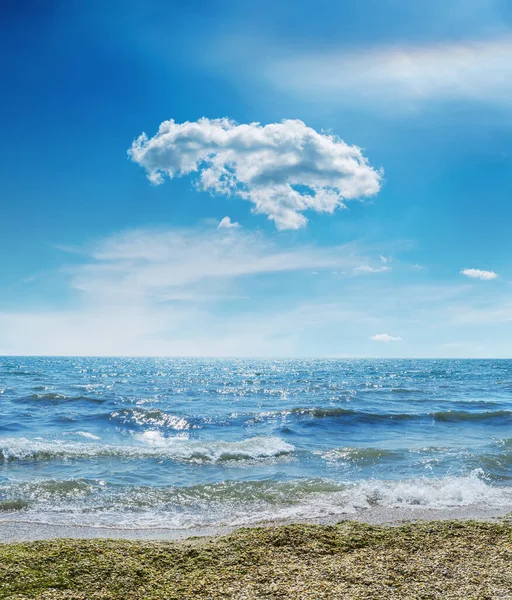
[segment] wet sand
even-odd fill
[[[180,540],[192,537],[212,537],[229,534],[242,527],[275,527],[296,523],[303,524],[332,525],[345,521],[353,521],[375,525],[398,525],[410,522],[423,521],[472,520],[488,522],[499,521],[511,514],[512,506],[507,508],[465,507],[438,509],[412,507],[395,509],[385,508],[374,508],[343,516],[338,514],[320,519],[264,522],[252,522],[237,526],[222,526],[180,530],[163,527],[143,528],[133,528],[109,526],[95,527],[84,525],[50,523],[43,518],[31,520],[24,519],[20,513],[3,514],[0,520],[0,542],[17,542],[56,539],[60,538],[81,539],[97,539],[101,538],[135,540]]]

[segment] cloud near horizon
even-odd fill
[[[357,277],[353,270],[361,265],[385,266],[378,255],[390,248],[367,246],[358,241],[340,246],[300,245],[275,234],[254,233],[242,228],[217,228],[219,222],[210,222],[194,229],[139,229],[115,233],[82,246],[63,248],[61,267],[48,278],[32,278],[24,284],[32,306],[18,307],[0,306],[0,354],[178,356],[323,356],[343,353],[358,356],[383,356],[404,340],[388,333],[372,334],[376,331],[397,330],[408,341],[403,352],[411,357],[418,354],[418,339],[425,340],[421,355],[451,354],[439,345],[455,340],[468,345],[465,353],[482,355],[482,349],[471,350],[472,337],[483,325],[501,327],[512,322],[510,303],[506,292],[489,297],[484,286],[415,283],[400,278],[401,260],[393,258],[394,269],[389,276]],[[39,294],[43,285],[59,286],[59,293],[51,307]],[[497,356],[494,341],[487,352]],[[502,356],[508,352],[506,345],[498,349]],[[344,273],[344,277],[332,277],[332,272]],[[312,271],[325,275],[311,278]]]
[[[197,188],[214,194],[233,195],[253,203],[253,213],[267,215],[280,230],[303,228],[308,220],[302,213],[309,210],[321,213],[333,213],[336,209],[345,207],[345,201],[373,196],[379,192],[382,180],[382,171],[373,168],[358,147],[349,145],[335,136],[320,133],[299,120],[290,120],[264,125],[257,123],[239,124],[226,118],[218,119],[202,118],[195,122],[177,123],[173,120],[162,122],[156,135],[150,138],[144,133],[137,138],[128,152],[132,160],[145,168],[151,181],[156,184],[162,184],[166,176],[172,178],[198,173]]]
[[[214,223],[202,228],[161,230],[148,229],[132,230],[111,235],[83,247],[59,248],[65,253],[73,255],[73,265],[62,266],[57,273],[69,297],[62,305],[49,308],[44,304],[25,311],[0,309],[0,354],[97,355],[221,355],[293,355],[295,335],[310,321],[317,327],[317,306],[291,307],[286,301],[286,295],[274,304],[267,298],[254,297],[254,277],[280,277],[285,274],[291,278],[285,288],[288,293],[291,284],[300,294],[304,288],[301,272],[306,276],[313,269],[352,268],[366,258],[363,249],[355,244],[326,248],[302,245],[276,245],[276,239],[239,228],[217,228]],[[275,296],[283,295],[282,284],[274,285]],[[233,310],[226,319],[226,307]],[[349,311],[350,318],[354,318],[354,311]]]
[[[392,336],[386,333],[382,333],[384,334],[378,334],[371,336],[371,340],[373,341],[384,342],[386,343],[396,341],[403,341],[402,337],[398,337]]]

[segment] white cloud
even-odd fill
[[[228,229],[239,228],[240,224],[237,222],[232,222],[229,216],[226,216],[220,221],[218,225],[218,229]]]
[[[72,264],[55,272],[45,272],[33,282],[26,282],[25,308],[10,309],[5,299],[0,304],[0,354],[197,355],[236,356],[317,356],[340,353],[381,356],[399,346],[407,356],[439,356],[444,342],[478,343],[478,348],[458,353],[464,355],[511,356],[512,307],[506,288],[489,295],[487,285],[472,285],[467,281],[416,284],[407,279],[374,276],[344,277],[327,276],[333,271],[350,273],[359,265],[383,266],[378,254],[388,255],[389,247],[366,247],[353,243],[338,247],[298,246],[286,236],[255,234],[245,229],[217,229],[218,220],[195,229],[137,230],[112,235],[86,246],[66,249],[73,255],[63,254],[63,261]],[[406,341],[386,344],[385,340],[399,335]],[[378,334],[368,352],[367,340],[375,332],[386,332]],[[314,271],[324,275],[314,278]]]
[[[386,272],[391,270],[391,266],[384,266],[374,267],[367,265],[363,265],[357,267],[353,270],[355,274],[373,273],[377,273]]]
[[[386,334],[388,333],[384,333],[382,334],[378,334],[371,336],[371,340],[373,341],[384,342],[386,343],[396,341],[403,341],[401,337],[397,337]]]
[[[498,277],[497,273],[493,271],[482,270],[478,269],[462,269],[460,273],[470,278],[478,279],[483,280],[492,280]]]
[[[299,247],[292,245],[283,247],[287,237],[255,235],[243,229],[217,229],[217,221],[196,230],[141,230],[112,235],[85,248],[67,249],[75,254],[62,257],[73,265],[25,284],[30,305],[14,310],[0,303],[0,354],[232,356],[320,356],[340,354],[383,356],[397,346],[407,356],[453,355],[455,350],[442,350],[442,344],[456,340],[477,347],[457,352],[461,356],[511,356],[512,306],[505,290],[489,295],[486,286],[469,285],[467,281],[420,284],[380,277],[319,277],[313,286],[312,271],[327,274],[339,269],[350,273],[355,266],[368,263],[368,253],[377,257],[385,248],[365,248],[354,243],[337,248]],[[395,331],[395,335],[378,333],[370,349],[365,341],[375,332]],[[383,336],[396,337],[400,334],[408,342],[385,343]]]
[[[87,250],[87,262],[69,270],[73,287],[85,293],[90,297],[116,302],[122,297],[132,302],[150,298],[156,301],[189,299],[193,297],[205,298],[226,293],[227,282],[236,278],[252,275],[285,272],[318,270],[319,268],[354,267],[362,260],[361,253],[353,243],[338,247],[320,248],[309,246],[278,246],[266,237],[238,228],[222,229],[207,228],[199,230],[179,229],[167,231],[145,230],[134,230],[111,236],[95,244]]]
[[[276,240],[238,228],[217,230],[215,223],[200,229],[150,230],[128,231],[99,240],[87,247],[62,249],[73,254],[73,265],[60,269],[61,289],[69,291],[66,299],[69,309],[44,309],[38,307],[25,311],[0,311],[0,354],[96,355],[215,355],[220,356],[293,355],[295,336],[308,324],[327,317],[323,306],[319,317],[316,304],[300,310],[291,308],[277,277],[273,282],[271,296],[256,293],[249,277],[298,272],[309,274],[313,270],[343,267],[351,268],[365,258],[354,243],[339,247],[323,248],[277,244]],[[302,277],[288,280],[286,293],[290,292],[290,283],[294,281],[294,292],[300,297],[307,290]]]
[[[278,229],[297,229],[306,225],[307,219],[302,213],[307,210],[328,213],[345,206],[344,201],[376,195],[380,188],[383,173],[372,168],[358,147],[349,145],[334,136],[319,133],[299,120],[288,120],[263,126],[257,123],[238,124],[227,119],[203,119],[193,122],[177,123],[173,120],[163,121],[155,137],[149,138],[144,133],[134,141],[129,152],[131,158],[147,170],[149,179],[156,184],[162,183],[167,175],[170,179],[198,172],[197,185],[199,189],[226,195],[235,195],[251,202],[255,213],[268,215],[269,219],[274,221]]]
[[[512,90],[512,36],[495,39],[432,44],[423,46],[413,45],[373,46],[369,49],[340,49],[295,56],[288,52],[274,51],[271,62],[261,65],[267,79],[275,86],[307,96],[321,97],[324,101],[331,99],[337,103],[349,102],[370,103],[379,107],[396,108],[396,102],[417,107],[420,103],[433,100],[468,99],[510,106]]]

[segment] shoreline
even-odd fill
[[[437,509],[413,506],[405,508],[388,508],[378,507],[362,510],[355,513],[329,515],[320,518],[306,519],[283,519],[271,521],[256,521],[229,525],[207,526],[183,529],[168,528],[164,526],[144,527],[117,527],[113,525],[96,525],[49,522],[42,515],[40,520],[24,518],[11,514],[9,518],[0,518],[0,543],[28,542],[42,540],[69,539],[107,539],[139,541],[178,541],[190,538],[215,538],[232,534],[240,529],[265,528],[274,528],[291,525],[319,525],[330,526],[346,522],[354,522],[366,525],[397,526],[419,522],[474,521],[492,523],[507,522],[512,515],[509,507],[494,508],[474,506]]]
[[[512,600],[512,522],[444,521],[437,520],[385,526],[346,521],[333,525],[294,525],[240,529],[226,536],[173,541],[110,539],[59,539],[22,543],[0,544],[0,598],[63,600],[117,599],[121,600],[226,599],[276,598],[309,600],[346,598],[359,599],[421,599],[466,600],[470,598]]]

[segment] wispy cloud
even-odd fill
[[[246,295],[246,282],[254,277],[293,274],[297,295],[303,294],[302,275],[309,278],[312,269],[352,268],[364,259],[364,253],[354,244],[328,248],[289,245],[239,228],[219,229],[213,224],[199,229],[135,230],[113,235],[84,247],[62,249],[73,254],[73,266],[63,267],[60,274],[74,295],[73,308],[48,310],[36,309],[26,312],[0,311],[0,353],[71,354],[200,355],[238,355],[293,354],[293,339],[298,331],[316,318],[314,308],[284,309],[279,300],[279,286],[273,286],[272,309],[267,310],[268,298],[253,299]],[[292,314],[296,315],[298,322],[293,322]],[[76,265],[77,257],[83,261]]]
[[[307,219],[302,213],[308,210],[333,214],[336,208],[344,207],[344,201],[375,195],[380,189],[382,174],[371,167],[359,148],[347,144],[337,137],[319,133],[299,120],[288,120],[263,126],[257,123],[239,124],[227,119],[203,119],[193,122],[177,123],[173,120],[162,122],[156,136],[149,138],[143,133],[133,144],[129,152],[132,159],[147,170],[149,179],[156,184],[163,183],[165,176],[172,178],[199,172],[197,186],[212,193],[237,196],[252,203],[254,213],[267,215],[279,229],[297,229],[305,226]]]
[[[484,280],[492,280],[497,278],[498,274],[493,271],[484,270],[476,269],[463,269],[459,272],[469,278]]]
[[[277,246],[276,241],[262,235],[236,228],[221,229],[206,228],[202,229],[178,229],[166,231],[136,230],[112,236],[88,248],[88,261],[70,270],[71,283],[74,288],[88,294],[90,298],[110,298],[114,301],[125,298],[131,301],[149,299],[157,301],[179,299],[195,294],[204,299],[208,299],[209,295],[206,291],[218,287],[226,289],[227,281],[250,275],[300,271],[323,268],[344,267],[351,268],[361,260],[361,251],[353,243],[338,247],[320,248],[312,246]]]
[[[427,101],[460,99],[512,106],[512,36],[506,36],[499,39],[464,41],[431,44],[426,46],[400,45],[373,47],[369,49],[338,49],[298,54],[277,51],[267,55],[274,57],[260,67],[268,81],[273,85],[287,92],[295,92],[307,97],[320,97],[324,100],[339,103],[355,102],[369,103],[376,107],[392,108],[394,103],[418,107]]]
[[[373,267],[369,265],[362,265],[353,269],[354,274],[363,274],[380,273],[390,271],[391,267],[387,265],[377,266],[378,267]]]
[[[454,340],[471,345],[473,330],[482,340],[482,332],[500,324],[499,334],[482,343],[481,354],[510,355],[508,343],[512,312],[505,290],[489,296],[487,285],[470,285],[468,281],[428,283],[411,282],[396,259],[397,268],[387,276],[353,277],[353,270],[360,266],[389,267],[378,258],[387,254],[389,247],[366,247],[359,242],[336,247],[297,245],[296,236],[254,234],[243,228],[217,229],[218,221],[196,229],[134,230],[111,235],[88,245],[68,249],[62,254],[63,268],[51,273],[52,287],[57,283],[64,300],[49,307],[46,295],[32,297],[32,307],[22,311],[0,307],[0,354],[39,354],[275,356],[348,354],[381,356],[398,345],[409,355],[438,355],[443,352],[441,345]],[[331,272],[346,272],[346,276],[332,277]],[[398,336],[409,342],[399,345]],[[326,276],[313,277],[314,271]]]
[[[452,322],[458,324],[476,325],[497,324],[503,324],[512,322],[512,304],[510,301],[498,299],[497,301],[490,301],[474,306],[461,304],[450,311]]]

